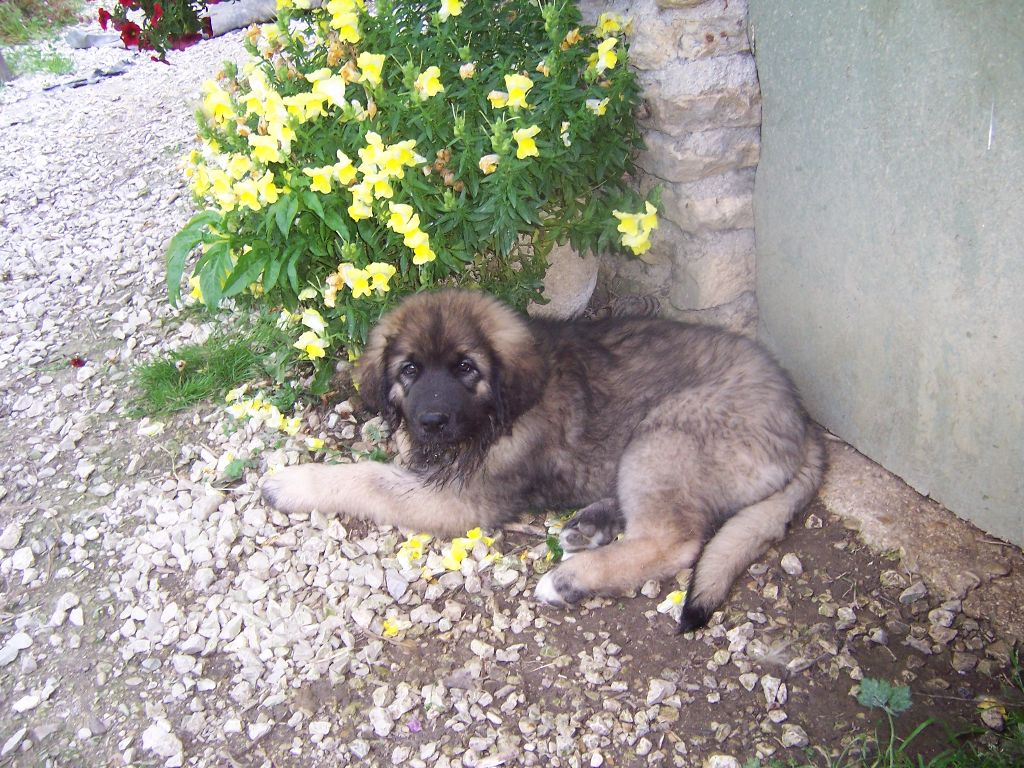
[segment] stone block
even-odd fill
[[[761,101],[754,60],[749,54],[738,54],[733,56],[691,61],[678,60],[657,71],[641,73],[640,81],[644,91],[647,115],[644,120],[645,126],[675,136],[690,132],[726,127],[747,127],[761,125]]]
[[[662,315],[683,321],[720,327],[751,338],[755,338],[758,311],[756,297],[753,290],[742,294],[734,300],[723,305],[701,310],[681,310],[671,305],[662,304]]]
[[[677,138],[661,132],[652,130],[645,133],[646,150],[639,155],[638,164],[646,172],[664,181],[681,182],[691,182],[730,171],[756,166],[759,156],[759,130],[754,127],[726,128],[691,133]]]
[[[752,228],[698,236],[683,236],[675,247],[675,259],[669,296],[672,305],[681,310],[701,310],[727,304],[744,293],[755,290],[754,252],[754,234]]]
[[[685,59],[697,59],[727,55],[750,51],[750,46],[745,9],[734,9],[730,6],[731,13],[713,18],[687,19],[683,22],[681,32],[677,40],[680,53]]]
[[[693,234],[714,231],[738,229],[751,229],[754,225],[752,200],[754,183],[754,169],[744,169],[688,183],[668,183],[663,185],[660,215],[678,226],[682,232]]]
[[[657,7],[664,9],[670,9],[691,8],[702,5],[708,2],[708,0],[656,0]]]

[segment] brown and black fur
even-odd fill
[[[615,317],[589,321],[528,320],[487,295],[463,290],[414,295],[380,320],[359,363],[360,392],[395,428],[401,456],[395,464],[301,465],[267,477],[263,494],[272,505],[287,511],[320,509],[438,534],[460,534],[475,526],[496,527],[528,510],[582,508],[561,533],[562,547],[575,554],[541,579],[536,596],[552,604],[572,603],[594,593],[613,594],[693,568],[680,628],[687,630],[704,625],[726,596],[734,579],[773,541],[782,537],[791,518],[814,496],[825,467],[819,432],[808,422],[790,379],[765,351],[749,339],[712,328],[650,318]]]

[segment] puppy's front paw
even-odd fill
[[[318,506],[317,486],[315,479],[316,467],[308,464],[283,468],[263,478],[262,497],[267,504],[285,513],[309,512]]]
[[[611,542],[624,528],[623,518],[614,500],[603,500],[590,505],[581,510],[565,524],[559,536],[559,544],[566,553],[573,553],[601,547]]]
[[[535,589],[535,598],[540,601],[552,606],[564,606],[578,602],[590,595],[589,591],[577,585],[571,573],[566,568],[557,568],[543,575]]]

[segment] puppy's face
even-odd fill
[[[546,372],[531,331],[519,315],[493,298],[476,292],[451,290],[413,295],[383,317],[372,332],[358,366],[360,393],[369,407],[381,412],[394,428],[402,422],[422,457],[439,456],[452,447],[459,454],[473,445],[479,450],[511,426],[515,419],[538,399]]]
[[[495,412],[490,381],[491,365],[485,353],[476,349],[454,346],[425,352],[414,349],[401,349],[406,345],[398,343],[388,362],[388,378],[392,382],[389,392],[389,401],[397,407],[414,443],[442,448],[462,443],[481,433],[488,425]]]

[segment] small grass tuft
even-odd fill
[[[43,73],[49,73],[57,75],[68,74],[74,70],[74,65],[71,59],[53,49],[52,45],[44,44],[28,44],[7,49],[5,59],[14,76]]]
[[[134,416],[163,416],[189,407],[200,402],[223,396],[227,391],[244,383],[276,372],[275,359],[270,350],[280,347],[281,332],[276,327],[273,320],[263,318],[246,331],[236,334],[215,334],[202,344],[189,345],[137,367],[134,373],[135,383],[140,391]],[[281,399],[289,406],[294,403],[295,394],[290,387],[281,389]]]
[[[81,0],[3,0],[0,4],[0,44],[8,45],[25,43],[50,37],[62,28],[76,22],[83,6]]]

